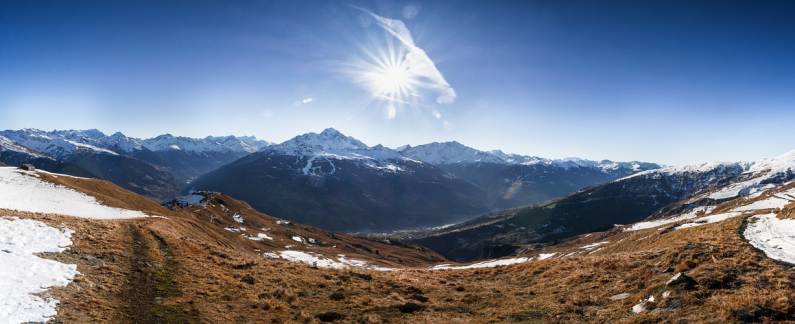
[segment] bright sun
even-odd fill
[[[405,104],[410,102],[415,99],[419,78],[411,69],[407,61],[407,53],[405,49],[391,45],[389,46],[376,48],[373,52],[367,52],[367,59],[359,61],[351,71],[357,81],[366,87],[375,98],[392,103]]]
[[[389,98],[398,98],[407,93],[411,84],[411,76],[408,70],[399,64],[397,65],[389,65],[380,67],[374,74],[373,85],[374,87],[381,96]]]

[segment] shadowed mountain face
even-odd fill
[[[429,247],[451,259],[468,260],[509,255],[525,244],[547,244],[580,234],[609,229],[616,224],[625,224],[639,221],[670,205],[696,193],[705,191],[738,180],[745,170],[742,164],[728,164],[702,170],[683,171],[650,171],[582,191],[544,205],[505,211],[435,232],[419,234],[407,241]]]
[[[313,157],[298,157],[270,152],[253,154],[201,177],[192,184],[194,189],[221,191],[248,201],[256,208],[276,216],[283,217],[331,230],[346,231],[378,231],[400,228],[430,225],[458,221],[488,210],[480,190],[469,183],[450,177],[437,168],[426,164],[402,160],[388,160],[389,166],[375,167],[366,161],[345,159],[327,158],[312,162],[312,174],[301,173]]]
[[[622,168],[606,172],[598,168],[579,166],[565,168],[556,165],[538,164],[525,165],[517,164],[505,164],[484,162],[462,163],[440,165],[439,167],[460,179],[466,180],[482,189],[485,193],[488,205],[493,208],[502,209],[541,203],[564,196],[584,188],[605,183],[638,172],[630,168]]]
[[[109,136],[97,130],[68,130],[47,132],[34,129],[0,131],[0,160],[9,165],[28,163],[45,170],[79,176],[106,179],[134,192],[160,200],[172,199],[185,185],[198,176],[264,147],[267,143],[251,137],[208,137],[200,139],[163,135],[149,139],[130,138],[118,132]]]
[[[262,211],[333,230],[348,231],[384,231],[442,225],[467,220],[489,211],[541,203],[596,185],[658,166],[654,164],[634,162],[592,161],[574,158],[556,160],[491,151],[480,151],[455,142],[437,143],[392,149],[378,145],[372,147],[332,129],[301,135],[278,145],[271,145],[252,137],[206,137],[201,139],[162,135],[148,139],[133,138],[117,133],[108,136],[97,130],[44,131],[32,129],[0,131],[0,159],[7,164],[31,163],[45,170],[106,179],[134,192],[160,200],[171,199],[180,192],[199,189],[229,192],[246,200]]]
[[[328,129],[319,134],[312,133],[299,136],[282,144],[272,146],[204,175],[191,184],[191,189],[227,192],[249,202],[264,212],[329,229],[348,231],[382,231],[440,225],[466,220],[491,210],[537,203],[568,194],[584,187],[599,184],[655,165],[650,164],[603,162],[579,160],[552,160],[478,151],[454,142],[432,144],[395,150],[379,146],[370,147],[333,129]]]

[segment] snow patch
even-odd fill
[[[761,200],[754,201],[753,203],[743,206],[732,209],[731,211],[736,212],[752,211],[770,209],[779,209],[783,208],[791,202],[789,199],[784,198],[775,196],[771,196],[771,197]]]
[[[316,253],[291,250],[286,250],[274,253],[270,253],[269,257],[277,256],[282,259],[293,262],[299,262],[321,268],[340,269],[346,269],[351,267],[362,268],[379,271],[390,271],[394,269],[372,265],[364,261],[352,259],[348,259],[345,255],[339,254],[337,260],[331,259]]]
[[[550,258],[558,254],[555,252],[551,253],[541,253],[537,258],[537,260],[545,260]]]
[[[442,264],[431,267],[432,270],[454,270],[467,269],[488,268],[500,266],[516,264],[523,263],[530,261],[532,259],[525,257],[519,257],[515,258],[499,259],[494,260],[484,261],[472,264],[460,266],[455,266],[448,264]]]
[[[758,215],[750,218],[743,234],[750,244],[761,250],[770,258],[792,264],[795,264],[795,219],[781,219],[772,213],[770,214]]]
[[[743,213],[737,212],[725,212],[727,213],[722,213],[701,217],[693,220],[693,222],[683,224],[676,227],[675,230],[678,230],[686,228],[690,228],[708,224],[720,222],[733,217],[739,216]]]
[[[77,274],[76,266],[38,257],[36,253],[51,252],[55,253],[64,251],[71,243],[70,239],[73,232],[67,229],[56,229],[36,220],[12,218],[0,218],[0,293],[0,317],[6,323],[46,322],[52,317],[56,315],[57,300],[42,294],[52,287],[62,287],[68,285]]]
[[[270,240],[273,241],[274,239],[270,236],[264,233],[259,233],[254,237],[248,237],[248,239],[256,241],[260,241],[264,239]]]
[[[624,231],[635,231],[645,229],[658,227],[664,225],[678,222],[684,220],[692,219],[696,217],[700,212],[706,213],[710,213],[717,206],[702,206],[694,209],[686,213],[671,217],[667,218],[641,222],[636,223],[629,227],[624,229]]]
[[[580,249],[583,249],[589,251],[596,249],[596,248],[606,244],[611,243],[608,241],[601,241],[603,242],[598,242],[586,245],[580,247]]]
[[[97,219],[118,219],[142,217],[148,216],[141,212],[105,206],[101,204],[93,197],[66,187],[47,182],[25,174],[12,167],[0,167],[0,208],[39,213],[50,213]]]

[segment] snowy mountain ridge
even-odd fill
[[[334,157],[340,159],[370,159],[377,160],[400,159],[401,155],[397,151],[378,145],[371,147],[352,137],[347,136],[332,128],[328,128],[319,133],[309,133],[297,136],[280,144],[270,146],[265,150],[274,151],[289,155],[302,156],[321,156]]]
[[[756,194],[795,178],[795,149],[776,157],[763,159],[756,161],[726,162],[711,162],[672,166],[640,172],[621,179],[615,180],[616,182],[631,178],[639,177],[654,178],[687,175],[694,176],[703,175],[710,178],[719,177],[733,178],[731,183],[707,194],[705,198],[720,200]]]
[[[322,157],[326,160],[331,159],[366,160],[374,167],[384,167],[384,162],[397,160],[436,165],[450,165],[462,163],[491,163],[505,165],[542,165],[566,169],[575,168],[589,168],[608,173],[623,169],[633,171],[638,171],[660,167],[656,164],[632,161],[628,162],[616,162],[608,160],[595,161],[578,158],[552,159],[547,159],[539,157],[505,153],[499,150],[486,152],[469,147],[455,141],[445,142],[436,142],[415,146],[406,145],[393,149],[381,145],[369,146],[351,136],[347,136],[333,128],[328,128],[319,133],[308,133],[297,136],[280,144],[271,145],[263,150],[292,156],[304,157],[312,161]],[[304,174],[310,174],[304,170]]]
[[[67,156],[81,150],[85,150],[114,155],[146,149],[153,151],[160,151],[179,150],[191,152],[234,152],[253,153],[265,147],[268,143],[251,136],[226,136],[218,137],[208,136],[202,139],[185,137],[178,137],[167,134],[148,139],[133,138],[117,132],[109,136],[96,129],[82,130],[63,130],[45,131],[30,128],[19,130],[7,130],[0,132],[0,145],[7,150],[37,152],[59,158]]]
[[[481,151],[464,145],[455,141],[449,142],[435,142],[414,147],[408,146],[401,147],[400,152],[405,156],[431,164],[438,165],[465,163],[492,163],[514,165],[543,165],[559,167],[566,169],[580,167],[598,169],[607,172],[625,167],[637,171],[651,167],[659,167],[648,163],[634,161],[628,162],[616,162],[608,160],[596,161],[573,157],[560,159],[551,159],[532,156],[505,153],[501,150]]]

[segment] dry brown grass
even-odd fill
[[[420,268],[387,272],[317,269],[310,266],[263,258],[256,249],[281,248],[282,240],[273,243],[249,241],[220,229],[233,222],[226,211],[208,210],[167,211],[171,217],[115,221],[93,221],[61,216],[8,212],[3,213],[40,219],[56,226],[65,225],[75,230],[73,249],[52,257],[77,265],[81,275],[70,286],[53,290],[60,298],[59,319],[68,322],[129,322],[151,315],[187,322],[257,323],[272,322],[316,322],[322,319],[370,323],[619,322],[764,322],[792,320],[795,315],[795,269],[771,260],[745,242],[739,234],[745,218],[739,217],[718,223],[674,231],[661,231],[656,228],[632,232],[615,231],[598,233],[545,249],[563,254],[581,250],[582,245],[607,240],[612,243],[593,253],[581,252],[575,256],[486,269],[433,271],[422,269],[433,261],[433,255],[382,243],[366,241],[388,252],[376,254],[354,246],[364,238],[326,236],[321,239],[339,242],[337,249],[332,246],[317,247],[318,253],[331,254],[338,250],[385,265],[398,264],[396,257]],[[274,227],[275,235],[286,238],[293,234],[324,236],[314,228],[298,226],[276,227],[274,219],[261,215],[251,216],[255,226]],[[136,269],[150,275],[165,273],[168,280],[155,280],[153,294],[130,294],[131,288],[150,289],[141,282],[130,282],[130,273]],[[692,288],[665,286],[675,272],[683,272],[696,282]],[[630,307],[653,295],[657,301],[647,304],[648,312],[633,315]],[[221,195],[226,207],[255,215],[247,206]],[[135,252],[135,241],[130,232],[142,233],[145,253]],[[208,212],[217,214],[218,223],[208,223]],[[134,267],[143,258],[152,267]],[[626,299],[611,300],[611,296],[627,293]],[[671,294],[667,299],[661,296],[666,290]],[[152,300],[135,300],[163,295]],[[136,303],[149,306],[135,308]]]
[[[181,220],[154,219],[129,221],[88,221],[52,216],[34,216],[54,224],[63,223],[78,230],[73,250],[61,259],[78,264],[82,275],[75,283],[57,292],[62,301],[59,318],[68,322],[113,321],[123,322],[129,318],[127,303],[124,299],[126,269],[129,265],[129,240],[121,228],[134,225],[161,235],[176,256],[176,284],[181,296],[160,301],[196,310],[200,322],[314,322],[322,315],[339,314],[342,322],[426,322],[430,323],[535,322],[729,322],[786,320],[793,317],[793,270],[770,260],[741,240],[737,232],[742,223],[742,218],[638,239],[656,230],[627,234],[623,241],[591,255],[541,261],[499,268],[445,271],[410,269],[386,273],[362,270],[342,270],[316,269],[305,265],[267,259],[250,252],[215,244],[207,237],[185,235],[189,226]],[[677,271],[684,271],[698,283],[692,290],[668,288],[664,283]],[[648,313],[637,315],[629,311],[633,305],[653,294],[657,300]],[[88,255],[115,256],[114,261],[94,262],[80,258]],[[613,301],[609,296],[629,292],[630,298]],[[413,313],[401,312],[411,303],[421,306]],[[667,290],[672,295],[664,300],[661,294]]]

